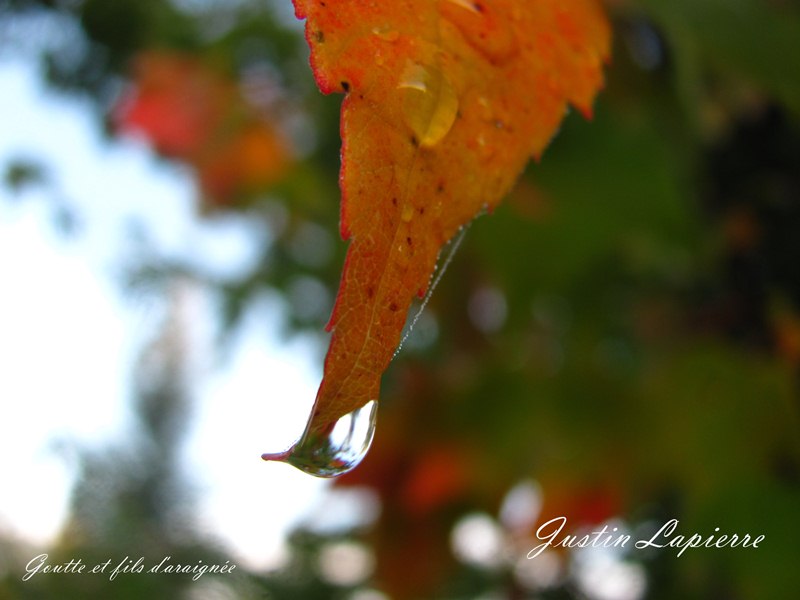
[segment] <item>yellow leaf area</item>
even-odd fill
[[[593,98],[603,82],[602,68],[609,55],[610,29],[599,4],[591,0],[295,0],[297,18],[305,18],[312,67],[321,92],[346,92],[342,107],[341,234],[350,244],[335,307],[328,327],[333,333],[309,429],[322,430],[346,414],[379,397],[380,379],[397,346],[413,297],[425,293],[442,246],[481,211],[493,209],[512,186],[530,158],[539,156],[557,129],[570,103],[589,117]]]

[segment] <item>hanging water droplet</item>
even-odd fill
[[[450,82],[442,71],[433,67],[427,67],[414,63],[408,63],[402,73],[398,87],[403,95],[402,104],[404,115],[420,146],[431,147],[440,142],[452,128],[458,111],[458,97]]]
[[[353,469],[361,462],[369,450],[375,431],[378,401],[374,400],[346,415],[326,429],[313,431],[307,428],[299,442],[285,452],[262,454],[262,459],[269,461],[283,462],[291,465],[304,472],[319,477],[336,477]]]

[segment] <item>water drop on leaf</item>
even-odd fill
[[[412,204],[408,203],[408,204],[404,205],[403,210],[402,208],[401,218],[403,222],[409,222],[412,220],[414,213],[414,208]]]
[[[451,129],[458,111],[458,97],[450,82],[440,69],[433,67],[427,67],[414,63],[408,63],[403,71],[398,87],[403,95],[403,110],[406,121],[414,133],[419,145],[423,147],[432,147],[439,143]]]
[[[470,0],[444,0],[452,4],[458,6],[466,10],[479,15],[481,11],[478,8],[477,4]]]
[[[353,469],[361,462],[368,451],[374,435],[376,423],[378,402],[373,400],[338,420],[323,430],[307,428],[299,442],[286,451],[279,453],[262,453],[262,460],[282,462],[289,464],[306,473],[319,477],[336,477]]]
[[[372,33],[380,39],[387,42],[394,43],[399,39],[400,35],[398,31],[388,28],[374,28]]]
[[[519,45],[514,35],[513,28],[509,26],[514,14],[514,7],[507,7],[503,6],[491,7],[479,0],[440,0],[439,6],[442,16],[455,26],[462,34],[469,45],[482,54],[492,63],[502,63],[508,60],[520,50]]]

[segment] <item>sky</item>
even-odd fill
[[[132,364],[148,336],[153,334],[163,307],[147,296],[126,297],[119,283],[119,268],[131,249],[123,232],[137,220],[150,235],[148,246],[159,256],[182,259],[218,275],[235,273],[257,260],[260,245],[269,244],[269,232],[236,216],[199,220],[194,211],[195,194],[189,172],[158,160],[141,140],[105,141],[88,103],[43,90],[33,64],[22,59],[0,59],[0,114],[8,116],[0,122],[0,166],[19,156],[39,159],[48,168],[46,185],[31,187],[16,196],[0,185],[0,457],[0,480],[18,482],[0,491],[0,530],[44,546],[57,535],[67,511],[74,470],[63,450],[66,441],[98,449],[121,440],[130,429],[129,390]],[[319,351],[312,339],[297,337],[287,341],[279,336],[283,308],[279,297],[266,295],[249,310],[229,358],[220,365],[211,357],[216,325],[215,297],[201,286],[188,284],[180,297],[185,311],[199,327],[192,327],[193,390],[197,405],[185,451],[187,471],[199,488],[199,524],[252,566],[276,565],[283,554],[283,535],[291,525],[312,515],[323,498],[324,483],[282,464],[262,462],[260,453],[285,449],[302,432],[320,377]],[[75,208],[77,234],[64,237],[53,223],[54,202]]]

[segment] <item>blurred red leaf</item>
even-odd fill
[[[162,52],[151,52],[140,55],[134,63],[132,84],[114,110],[113,119],[119,131],[126,133],[137,132],[143,134],[163,156],[180,160],[195,168],[203,194],[211,205],[232,203],[237,195],[262,189],[279,180],[291,163],[291,154],[286,140],[278,134],[274,125],[244,100],[234,79],[207,65],[200,57]]]

